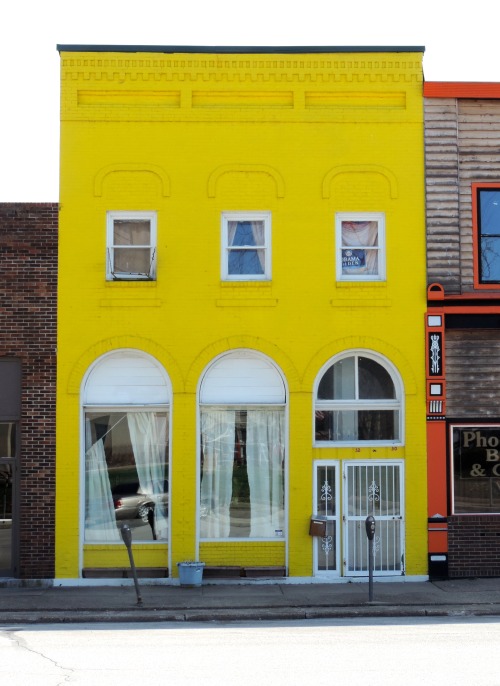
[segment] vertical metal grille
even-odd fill
[[[402,464],[397,463],[344,464],[345,474],[344,517],[346,529],[345,545],[345,575],[366,575],[368,571],[368,543],[365,527],[365,520],[368,515],[374,515],[376,522],[376,532],[374,542],[374,572],[380,575],[387,574],[404,574],[403,535],[402,480]]]

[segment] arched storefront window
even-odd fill
[[[159,362],[139,351],[123,350],[104,355],[91,369],[84,383],[82,398],[84,413],[85,441],[85,494],[84,539],[86,543],[121,543],[120,528],[123,524],[129,524],[134,542],[166,541],[168,537],[169,410],[171,393],[169,381]]]
[[[315,395],[315,441],[317,445],[344,443],[387,444],[402,444],[403,409],[402,394],[402,384],[394,367],[383,358],[367,351],[354,352],[350,351],[337,357],[322,369],[318,378]]]
[[[210,366],[203,377],[200,389],[200,466],[199,523],[201,539],[271,539],[284,537],[285,421],[286,392],[283,378],[273,363],[263,356],[249,351],[236,351],[222,356]]]

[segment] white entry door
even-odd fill
[[[374,558],[374,576],[404,574],[404,505],[403,500],[404,488],[403,461],[380,461],[358,462],[344,462],[343,519],[343,546],[344,552],[343,567],[345,576],[367,576],[369,551],[365,523],[366,517],[371,515],[375,518],[376,528],[373,544]]]
[[[340,570],[340,542],[339,519],[339,496],[340,492],[338,462],[332,461],[315,461],[314,466],[314,514],[326,518],[326,535],[322,537],[314,537],[314,575],[328,577],[339,576]]]

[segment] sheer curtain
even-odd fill
[[[141,490],[143,494],[151,495],[151,499],[155,504],[154,519],[156,539],[165,541],[168,537],[168,520],[163,510],[162,497],[164,492],[165,474],[165,462],[164,447],[166,443],[167,417],[153,412],[128,412],[127,417],[129,432]]]
[[[235,420],[236,414],[234,410],[204,410],[201,415],[202,449],[203,461],[200,500],[200,537],[205,538],[225,538],[229,536],[230,530],[230,509],[232,494],[232,483],[235,442]]]
[[[378,273],[378,221],[342,221],[342,273],[363,273],[372,275]],[[354,254],[352,257],[352,264],[345,263],[347,248],[351,248]]]
[[[111,491],[104,449],[103,441],[101,438],[86,451],[86,493],[87,499],[85,521],[85,541],[90,542],[98,542],[115,543],[120,542],[120,536],[116,524],[115,511]]]
[[[229,273],[264,273],[265,265],[265,227],[263,221],[228,221],[228,230],[229,264],[230,268]],[[255,246],[256,250],[238,250],[237,247],[252,247]],[[240,268],[233,271],[236,261]],[[259,261],[256,265],[256,257]]]
[[[274,537],[276,530],[283,529],[283,463],[284,453],[283,414],[282,410],[266,411],[251,410],[247,414],[247,468],[250,491],[251,513],[251,528],[250,537]]]

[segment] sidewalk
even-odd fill
[[[162,585],[140,585],[142,604],[138,604],[134,586],[39,587],[4,584],[0,589],[0,625],[35,623],[184,621],[235,621],[367,617],[424,617],[500,615],[500,579],[470,579],[427,582],[374,582],[373,602],[368,600],[368,583],[293,584],[289,582],[273,584],[252,583],[242,584],[207,583],[197,588]]]

